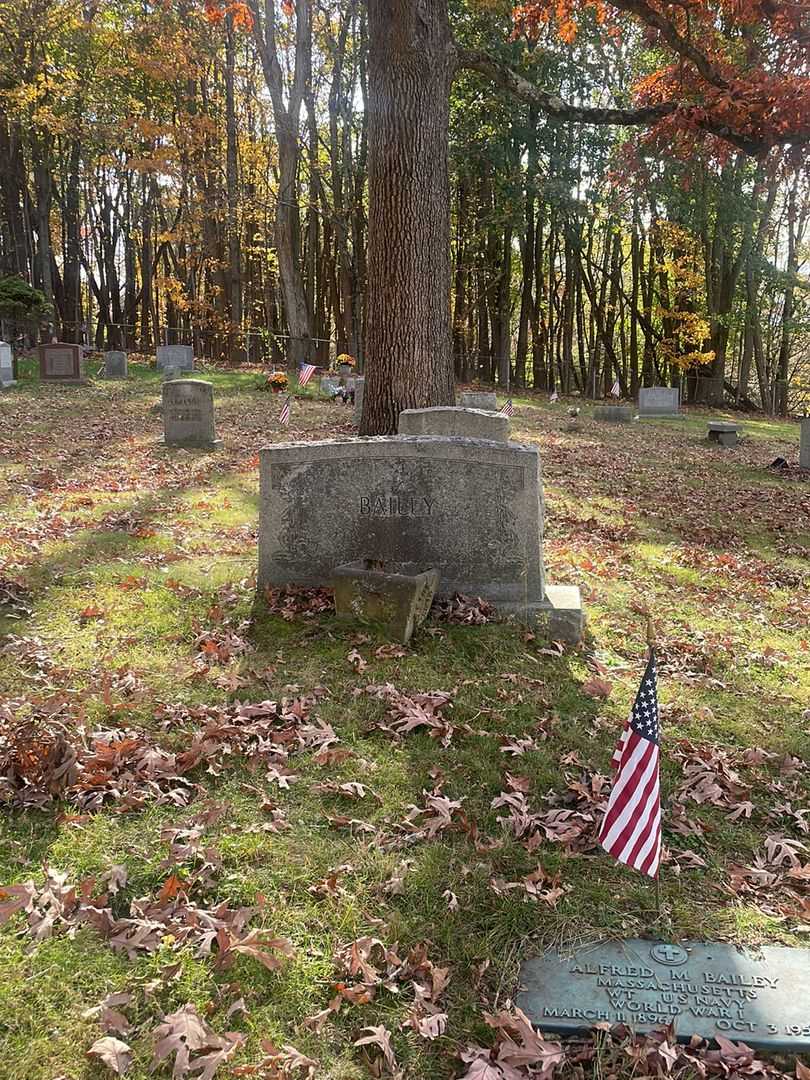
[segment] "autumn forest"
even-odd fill
[[[801,411],[810,392],[810,281],[807,270],[810,193],[805,157],[807,88],[807,5],[735,5],[715,16],[698,2],[677,10],[628,1],[614,8],[537,3],[515,12],[509,3],[455,1],[437,17],[450,25],[457,57],[449,79],[449,237],[431,223],[426,244],[448,251],[449,332],[433,330],[458,379],[602,397],[618,382],[623,397],[652,382],[682,383],[686,397],[775,412]],[[34,287],[36,301],[1,300],[6,335],[31,344],[40,335],[150,354],[159,342],[192,343],[198,355],[224,364],[312,362],[326,366],[337,351],[353,353],[362,364],[383,348],[386,314],[433,302],[407,275],[407,257],[387,252],[390,275],[374,264],[374,235],[388,231],[369,203],[369,124],[374,122],[373,49],[385,46],[369,19],[395,24],[399,5],[340,0],[256,3],[8,0],[0,12],[0,279]],[[434,277],[439,306],[445,305],[441,266]],[[609,116],[636,109],[630,125]],[[672,114],[675,99],[690,106]]]

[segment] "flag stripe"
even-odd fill
[[[655,656],[651,653],[636,699],[613,752],[612,763],[616,771],[607,809],[599,831],[599,840],[604,849],[618,861],[651,876],[657,875],[661,854],[660,763],[659,730]]]

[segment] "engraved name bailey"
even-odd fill
[[[587,1029],[598,1023],[623,1024],[641,1032],[672,1025],[678,1038],[739,1038],[752,1047],[810,1051],[810,949],[767,945],[748,947],[719,942],[657,942],[646,939],[622,939],[590,945],[567,953],[553,949],[523,962],[516,1003],[540,1029],[567,1033]]]
[[[391,494],[384,496],[359,496],[359,511],[362,516],[385,517],[430,517],[436,502],[423,496],[395,495]]]
[[[549,1006],[543,1006],[543,1017],[648,1024],[668,1023],[680,1015],[713,1019],[715,1027],[721,1031],[754,1032],[759,1025],[745,1015],[745,1005],[758,999],[762,991],[777,990],[779,977],[726,972],[673,969],[664,974],[642,965],[574,963],[569,969],[570,976],[583,976],[595,981],[595,986],[604,991],[604,1007],[583,1009]],[[780,1030],[775,1024],[767,1024],[769,1032],[775,1034]],[[788,1025],[785,1033],[800,1033],[792,1030],[798,1025]]]

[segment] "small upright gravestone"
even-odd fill
[[[210,449],[222,447],[222,441],[216,438],[214,420],[213,387],[211,383],[194,379],[177,379],[163,383],[163,400],[164,444],[168,446],[180,446]]]
[[[104,360],[105,364],[104,377],[112,379],[128,377],[128,358],[126,352],[118,350],[112,350],[104,352]]]
[[[653,417],[663,418],[668,417],[675,417],[680,415],[680,390],[676,387],[663,387],[658,386],[641,388],[639,392],[638,413],[640,418]]]
[[[506,415],[478,409],[441,406],[421,409],[404,410],[399,414],[398,431],[399,435],[435,435],[464,437],[503,442],[509,442],[510,426],[509,419]]]
[[[5,342],[0,342],[0,388],[4,388],[12,386],[16,384],[14,373],[14,364],[11,346]]]
[[[167,367],[174,367],[182,371],[194,371],[193,347],[188,345],[174,345],[158,345],[156,352],[156,368],[161,371]]]
[[[497,400],[495,392],[469,391],[460,392],[458,406],[464,408],[470,408],[488,411],[497,411]]]
[[[709,442],[713,442],[725,447],[734,447],[738,445],[739,441],[739,437],[740,425],[732,422],[716,421],[709,421],[708,426],[707,437]]]
[[[805,416],[800,423],[800,448],[799,463],[801,468],[810,470],[810,416]]]
[[[39,345],[40,379],[45,382],[71,384],[84,382],[82,367],[82,351],[80,345],[67,343],[51,343]]]

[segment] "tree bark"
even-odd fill
[[[454,50],[445,0],[369,0],[368,176],[369,182],[367,361],[361,435],[396,433],[399,412],[406,408],[452,404],[454,399],[449,298],[450,288],[448,150],[449,95],[454,66]]]

